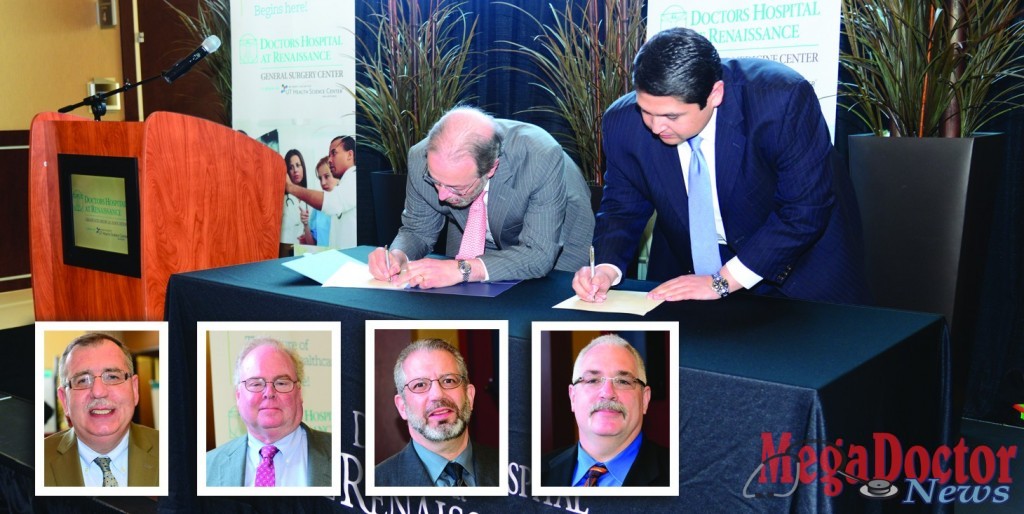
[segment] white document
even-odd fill
[[[387,282],[376,280],[370,272],[367,264],[359,262],[346,262],[332,275],[323,283],[323,287],[338,287],[357,288],[380,289],[403,289],[408,287],[408,280],[398,282],[396,277],[396,282]]]
[[[642,317],[664,301],[647,299],[647,292],[609,290],[605,302],[585,302],[575,295],[552,307],[554,308],[578,310],[596,312],[634,314]]]

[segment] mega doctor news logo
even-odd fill
[[[793,495],[800,486],[820,485],[826,497],[836,497],[849,487],[868,499],[933,504],[1003,504],[1010,498],[1010,468],[1017,455],[1017,445],[994,447],[986,445],[968,446],[962,437],[954,446],[942,445],[931,449],[916,444],[905,448],[896,436],[885,432],[874,433],[871,440],[858,444],[840,439],[831,442],[822,440],[794,440],[792,433],[786,432],[779,434],[764,432],[761,436],[761,461],[746,481],[742,493],[748,499],[785,497]]]

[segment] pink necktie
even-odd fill
[[[267,445],[260,449],[260,454],[262,458],[261,462],[258,467],[256,472],[255,487],[274,487],[276,483],[273,459],[279,449],[272,445]]]
[[[478,257],[484,253],[486,238],[486,229],[487,225],[486,214],[486,207],[483,199],[488,192],[484,191],[471,204],[465,229],[458,254],[455,259],[470,259]]]

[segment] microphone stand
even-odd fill
[[[95,121],[100,121],[102,116],[107,113],[107,108],[106,99],[113,95],[130,90],[156,79],[162,77],[162,73],[135,83],[133,83],[129,80],[126,80],[125,85],[119,88],[113,90],[95,94],[85,98],[80,102],[60,108],[57,112],[66,113],[86,105],[90,106]]]

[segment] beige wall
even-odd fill
[[[34,115],[40,112],[55,111],[61,107],[78,102],[88,95],[87,84],[95,77],[107,77],[122,82],[119,28],[100,29],[96,21],[96,0],[3,0],[0,18],[0,74],[8,80],[3,84],[4,98],[0,104],[0,130],[27,130]],[[104,120],[123,120],[123,111],[109,111]],[[72,113],[87,117],[92,116],[88,107],[82,107]]]

